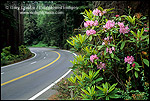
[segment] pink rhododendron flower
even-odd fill
[[[98,25],[98,21],[96,20],[94,21],[90,20],[92,21],[88,21],[84,22],[84,27],[93,26],[97,26]]]
[[[112,49],[110,47],[109,49],[109,53],[111,54],[112,53]]]
[[[120,26],[120,31],[119,29],[120,33],[123,33],[124,34],[129,32],[129,30],[128,26],[125,27],[123,22],[121,23],[120,22],[116,23]]]
[[[101,11],[96,8],[96,9],[93,10],[93,15],[98,16]]]
[[[129,29],[127,25],[124,29],[124,27],[120,27],[120,31],[119,29],[120,33],[123,33],[124,34],[129,32]]]
[[[88,21],[84,22],[84,26],[86,27],[91,26],[94,24],[94,21],[90,20],[92,21]]]
[[[124,23],[122,22],[123,23],[118,22],[118,24],[121,28],[124,27]]]
[[[111,37],[109,36],[107,37],[105,37],[104,40],[107,41],[107,44],[110,44],[110,40],[113,39],[111,35]],[[102,45],[105,45],[105,42],[103,42]]]
[[[92,21],[89,21],[89,25],[92,26],[94,25],[94,21],[90,20]]]
[[[137,65],[134,63],[133,62],[132,67],[135,67]]]
[[[105,45],[105,42],[103,42],[102,45]]]
[[[104,26],[102,27],[108,29],[109,29],[115,26],[115,22],[112,20],[108,20]]]
[[[106,68],[105,63],[100,62],[100,64],[97,64],[97,69],[101,69],[99,70],[104,69]]]
[[[90,61],[93,63],[95,59],[99,59],[96,54],[95,55],[91,55],[90,57]]]
[[[107,47],[106,49],[106,53],[108,53],[109,49]]]
[[[119,15],[116,15],[116,17],[119,17]]]
[[[145,29],[144,31],[147,32],[149,31]]]
[[[90,30],[91,34],[96,34],[96,31],[92,29]]]
[[[132,64],[134,61],[134,57],[132,56],[127,56],[127,58],[126,56],[124,60],[126,64],[127,61],[127,63]]]
[[[87,29],[86,33],[88,36],[94,34],[96,34],[96,31],[92,29],[88,30]]]
[[[110,38],[111,39],[113,39],[112,35]]]
[[[106,11],[102,11],[103,14],[108,13]]]
[[[112,50],[115,51],[115,47],[112,47]]]
[[[87,30],[86,33],[89,37],[90,34],[90,30]]]
[[[113,53],[111,52],[116,50],[115,49],[114,47],[110,48],[106,48],[106,53],[110,52],[109,53],[109,54]]]
[[[84,27],[88,27],[88,26],[87,22],[84,22]]]
[[[95,19],[94,26],[98,26],[98,21],[96,20]]]

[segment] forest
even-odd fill
[[[70,50],[79,54],[74,61],[71,61],[73,65],[72,69],[74,73],[70,78],[59,83],[57,89],[59,93],[58,99],[64,99],[81,100],[79,99],[98,100],[120,99],[129,100],[149,100],[149,94],[148,92],[149,88],[149,13],[149,3],[140,1],[11,1],[2,1],[1,6],[1,66],[6,65],[20,61],[32,57],[33,55],[27,47],[46,47],[64,49]]]

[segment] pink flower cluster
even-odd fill
[[[126,56],[124,60],[126,64],[127,61],[127,63],[132,64],[134,61],[134,57],[132,56],[127,56],[127,58]]]
[[[99,59],[96,54],[95,55],[91,55],[90,57],[90,61],[93,63],[95,59]]]
[[[110,38],[108,35],[107,39],[105,36],[104,41],[102,44],[102,45],[106,45],[106,41],[109,45],[110,44],[110,40],[113,39],[112,36]]]
[[[108,20],[104,26],[102,27],[108,29],[109,29],[115,26],[115,22],[112,20]]]
[[[88,36],[94,34],[96,34],[96,31],[92,29],[88,30],[87,29],[86,33]]]
[[[113,50],[114,51],[115,51],[115,47],[111,47],[113,48],[106,48],[106,53],[110,52],[108,53],[111,54]]]
[[[101,69],[99,70],[104,69],[106,68],[106,67],[105,63],[100,62],[100,64],[97,64],[97,69]]]
[[[116,15],[116,17],[119,17],[119,15]]]
[[[96,9],[93,10],[93,15],[97,16],[101,16],[106,13],[106,11],[102,11],[102,12],[96,8]]]
[[[128,26],[125,27],[123,23],[122,21],[122,23],[118,22],[119,27],[120,25],[120,30],[119,30],[121,35],[122,32],[124,34],[129,32],[129,30]]]
[[[96,20],[94,21],[90,20],[92,21],[88,21],[84,22],[84,27],[93,26],[98,26],[98,21]]]

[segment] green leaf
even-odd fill
[[[136,37],[137,37],[136,33],[131,30],[130,32]]]
[[[112,52],[111,54],[111,58],[114,58],[114,54]]]
[[[115,45],[113,44],[109,44],[109,46],[115,47]]]
[[[86,14],[88,17],[89,19],[90,17],[90,16],[89,12],[85,9]]]
[[[134,72],[136,78],[138,78],[138,74],[135,70],[135,74]]]
[[[99,90],[104,91],[104,89],[98,86],[96,86]]]
[[[140,71],[140,69],[138,68],[133,68],[137,71]]]
[[[137,34],[137,38],[140,38],[140,31],[138,29]]]
[[[126,41],[123,41],[120,48],[122,50],[124,48],[125,44]]]
[[[88,99],[88,97],[87,96],[81,93],[81,95],[82,95],[81,98],[83,98],[83,99]],[[83,96],[83,97],[82,96]]]
[[[106,96],[106,100],[109,100],[109,96]]]
[[[117,59],[115,60],[120,61],[120,59],[115,55],[114,54],[114,59]]]
[[[92,35],[90,35],[89,38],[90,42],[92,39]]]
[[[110,9],[105,10],[108,12],[114,9],[115,8],[112,8]]]
[[[84,94],[90,95],[87,91],[81,88],[82,91],[86,93]]]
[[[76,86],[68,86],[68,88],[72,88]]]
[[[99,6],[98,9],[98,10],[103,11],[103,8]]]
[[[116,83],[112,85],[109,89],[108,93],[115,89],[115,86],[119,83]]]
[[[97,46],[99,51],[104,45],[100,45],[102,46]]]
[[[94,82],[98,82],[104,79],[102,77],[95,80],[97,81]]]
[[[104,50],[104,57],[106,54],[106,50]]]
[[[98,74],[100,70],[99,70],[94,74],[93,79],[96,75],[97,77],[97,73]]]
[[[142,28],[140,35],[141,37],[144,32],[144,28]]]
[[[130,69],[130,64],[127,64],[127,68]]]
[[[144,35],[146,36],[141,36],[142,40],[150,36],[148,35]]]
[[[149,68],[149,61],[147,59],[143,59],[143,61]]]

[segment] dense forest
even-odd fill
[[[92,9],[96,7],[101,6],[105,8],[115,8],[113,13],[111,15],[110,13],[108,17],[113,16],[116,14],[127,14],[128,12],[128,7],[132,8],[133,9],[129,12],[132,14],[139,13],[144,15],[148,15],[148,11],[149,11],[147,2],[135,1],[137,2],[127,1],[101,1],[103,2],[97,1],[83,1],[85,2],[79,1],[2,1],[1,4],[1,43],[3,43],[1,46],[1,53],[3,48],[7,46],[11,46],[11,52],[14,54],[18,54],[18,46],[23,45],[31,46],[40,43],[46,44],[44,45],[49,46],[56,46],[60,48],[69,48],[69,44],[65,41],[71,36],[77,34],[80,32],[80,27],[82,27],[84,18],[83,17],[80,13],[84,11],[86,9]],[[143,8],[141,9],[138,8]]]
[[[56,46],[62,48],[67,48],[67,46],[66,39],[76,33],[77,33],[75,28],[78,28],[83,20],[83,17],[79,14],[85,9],[89,9],[90,5],[90,1],[85,2],[77,1],[54,1],[50,2],[36,1],[35,3],[34,1],[35,8],[38,8],[34,11],[38,14],[26,14],[24,17],[24,37],[25,43],[26,45],[30,45],[34,44],[43,43],[47,45],[48,46]],[[46,14],[41,14],[41,13],[45,13]],[[31,3],[30,1],[29,3]]]

